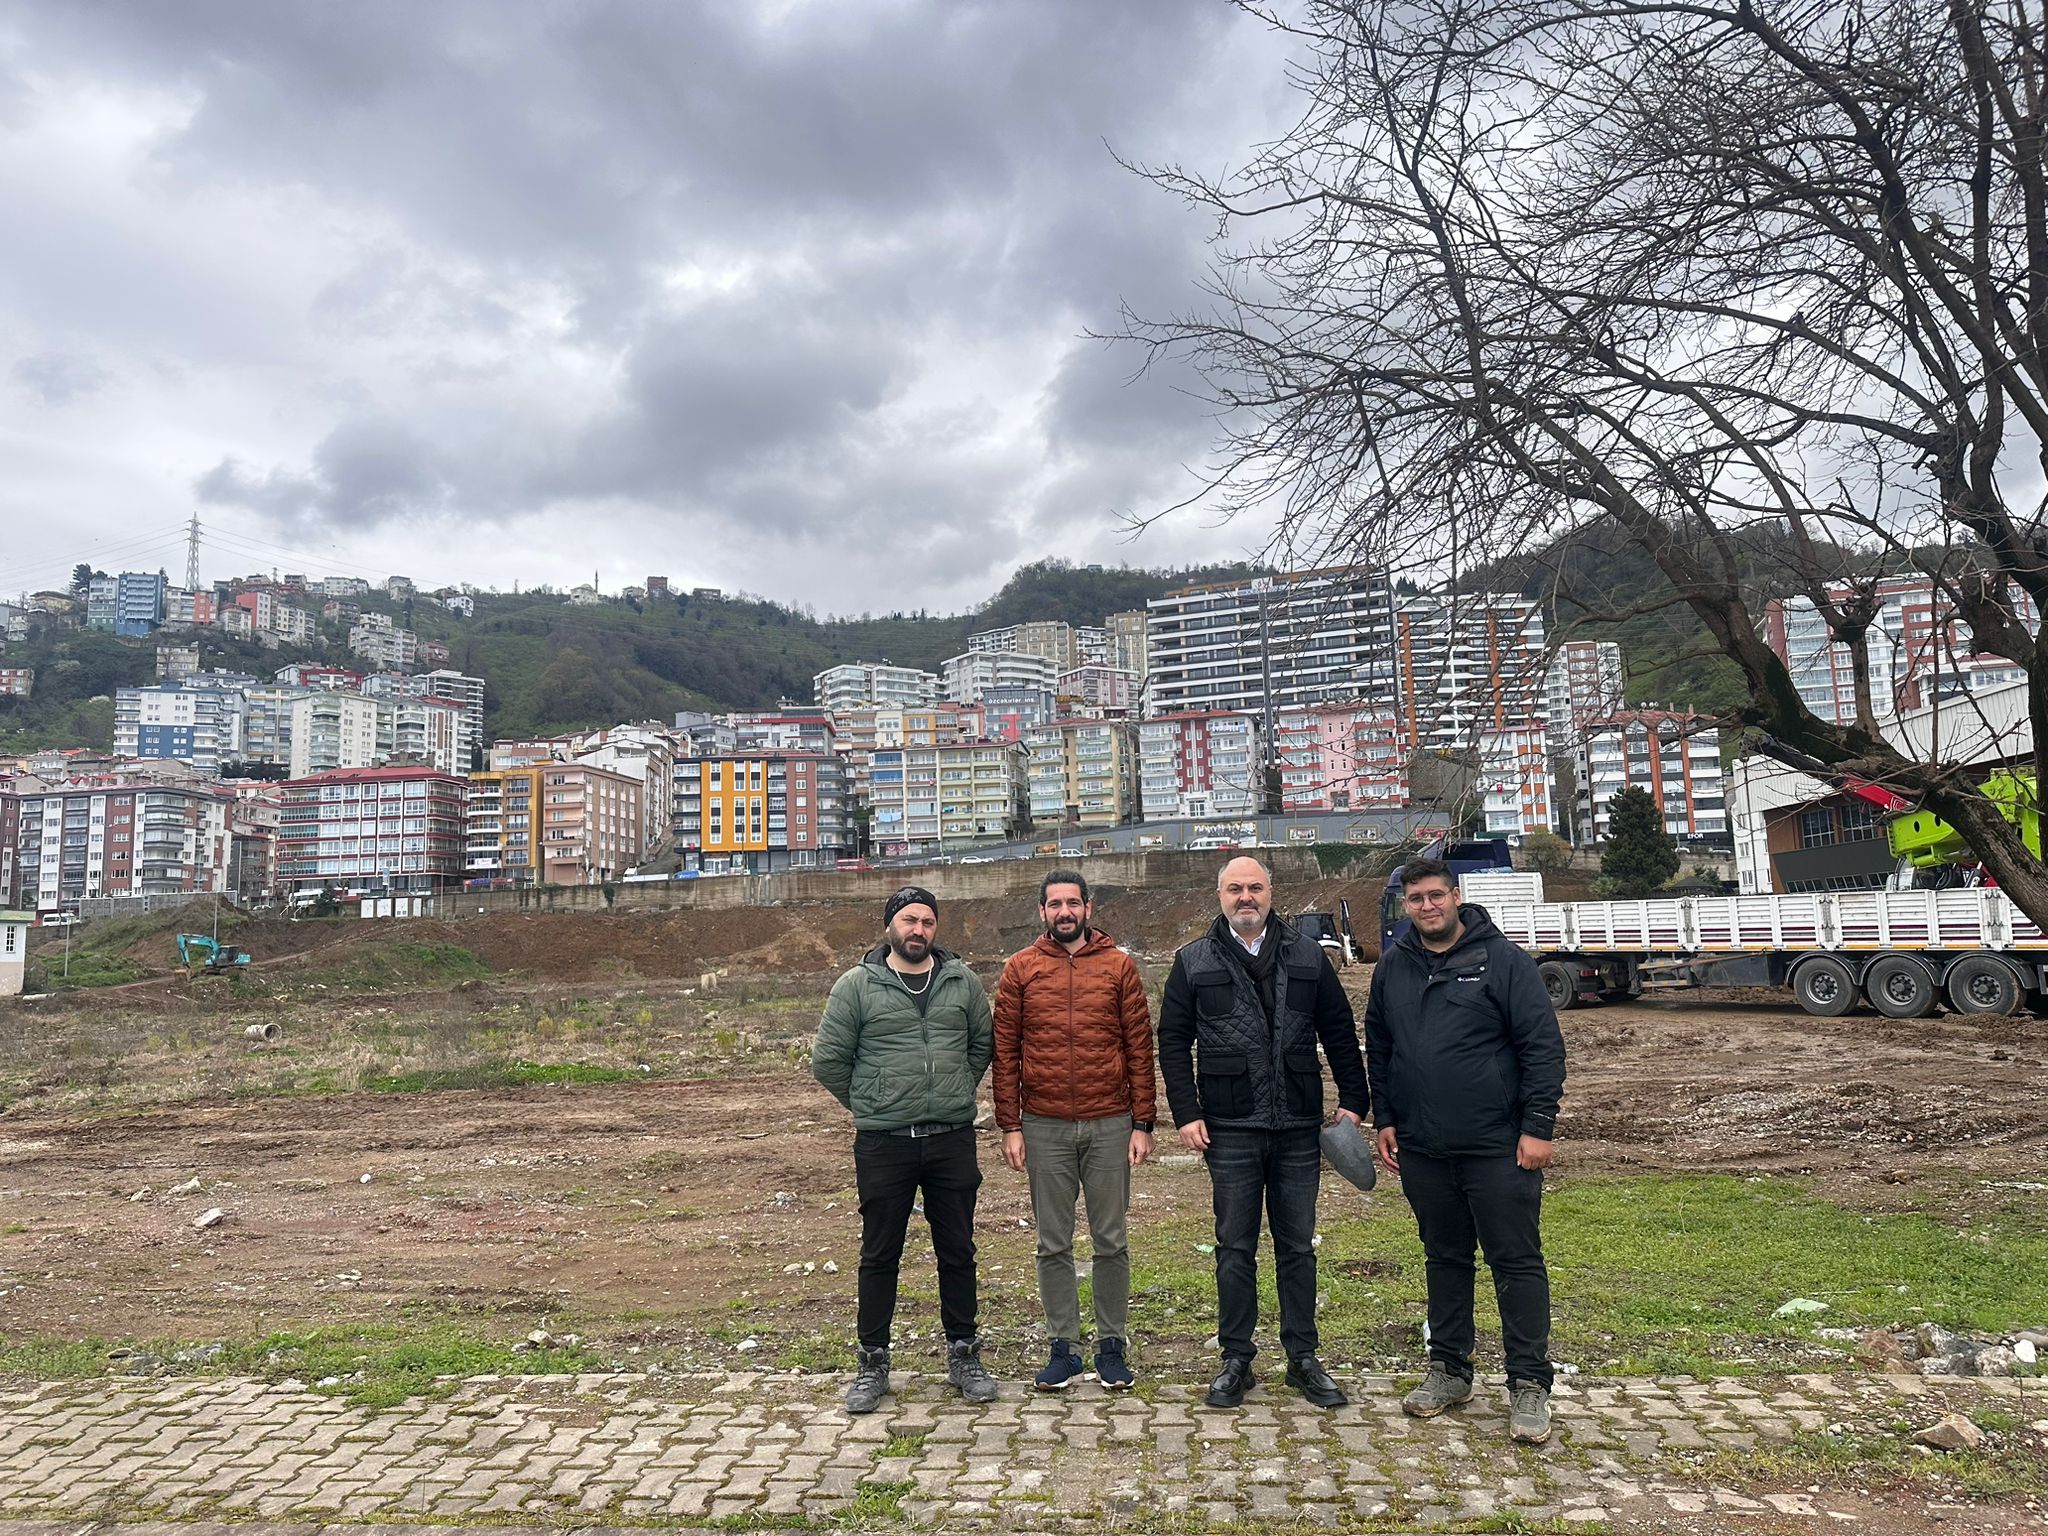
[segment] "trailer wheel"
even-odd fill
[[[1926,966],[1915,960],[1896,955],[1884,955],[1875,960],[1866,973],[1864,984],[1869,1001],[1885,1016],[1901,1019],[1925,1017],[1936,1009],[1937,995],[1934,978]]]
[[[1956,962],[1947,972],[1946,987],[1949,1003],[1959,1014],[2008,1016],[2018,1011],[2021,1003],[2021,987],[2011,968],[1999,960],[1983,955],[1970,955]]]
[[[1856,1004],[1858,991],[1854,978],[1848,967],[1838,960],[1824,956],[1805,961],[1792,975],[1792,987],[1798,1002],[1805,1011],[1814,1016],[1835,1017],[1848,1013]]]
[[[1575,1006],[1578,1000],[1579,980],[1576,967],[1565,962],[1553,960],[1540,963],[1539,972],[1554,1010],[1560,1012]]]

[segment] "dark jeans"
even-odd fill
[[[1430,1356],[1470,1381],[1474,1340],[1475,1242],[1482,1247],[1493,1278],[1500,1312],[1507,1376],[1551,1387],[1553,1374],[1548,1355],[1550,1316],[1549,1284],[1540,1238],[1541,1171],[1520,1169],[1513,1154],[1440,1158],[1401,1148],[1400,1181],[1417,1219],[1425,1255]]]
[[[1226,1357],[1253,1358],[1258,1305],[1257,1257],[1262,1205],[1272,1234],[1283,1349],[1290,1359],[1316,1352],[1320,1344],[1315,1320],[1316,1262],[1313,1241],[1321,1158],[1317,1127],[1275,1131],[1213,1127],[1207,1157],[1214,1203],[1220,1352]]]
[[[917,1139],[864,1129],[855,1135],[855,1163],[863,1231],[858,1277],[858,1342],[865,1348],[888,1347],[897,1297],[899,1270],[909,1217],[920,1193],[935,1252],[942,1326],[948,1340],[973,1339],[978,1328],[973,1219],[981,1179],[971,1127]]]

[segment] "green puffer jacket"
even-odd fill
[[[811,1058],[816,1079],[853,1113],[857,1129],[889,1130],[920,1123],[972,1124],[976,1117],[976,1088],[994,1056],[992,1014],[986,991],[966,963],[944,949],[935,949],[929,1002],[925,1014],[886,961],[887,946],[879,946],[837,980],[828,998]]]

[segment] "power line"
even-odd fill
[[[378,574],[374,569],[328,554],[317,555],[237,531],[228,531],[209,524],[209,536],[218,541],[225,541],[244,546],[241,552],[245,554],[261,551],[271,557],[281,555],[312,567],[323,565],[339,567],[347,573],[369,576]]]

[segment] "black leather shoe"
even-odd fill
[[[1313,1355],[1304,1355],[1290,1360],[1285,1377],[1286,1382],[1301,1392],[1308,1401],[1319,1407],[1336,1407],[1348,1404],[1348,1397]]]
[[[1213,1380],[1205,1397],[1206,1406],[1221,1408],[1234,1408],[1240,1405],[1246,1392],[1256,1384],[1249,1359],[1240,1357],[1225,1357],[1219,1372]]]

